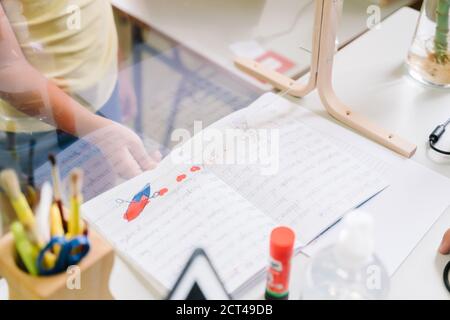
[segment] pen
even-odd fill
[[[79,169],[74,169],[70,176],[70,184],[71,208],[68,227],[69,231],[69,235],[73,237],[79,235],[81,235],[83,231],[81,225],[81,221],[80,208],[82,201],[82,195],[81,191],[82,187],[83,172]]]
[[[31,207],[35,207],[36,206],[38,201],[38,197],[35,186],[34,179],[34,151],[36,143],[35,139],[31,139],[29,145],[28,164],[28,168],[26,192],[28,201],[30,203]]]
[[[28,272],[32,275],[37,276],[38,272],[36,263],[39,252],[38,248],[31,243],[27,237],[23,225],[19,222],[14,222],[11,226],[11,230],[14,237],[16,248],[17,251]]]
[[[0,191],[0,214],[3,218],[3,226],[9,226],[16,216],[14,209],[12,207],[10,202],[8,198],[4,193]]]
[[[34,177],[34,151],[36,143],[37,142],[33,139],[31,139],[29,144],[28,165],[28,185],[34,188],[35,188]]]
[[[58,206],[55,202],[51,207],[50,216],[51,223],[50,225],[50,229],[52,238],[55,237],[64,237],[65,234],[63,225],[61,215],[59,211]],[[54,247],[54,253],[58,255],[60,252],[60,248],[57,244]]]
[[[64,230],[60,212],[58,207],[56,203],[51,206],[50,217],[50,222],[51,220],[50,228],[51,236],[54,237],[63,237],[64,235]]]
[[[64,207],[62,202],[61,191],[61,181],[58,167],[57,166],[56,157],[52,154],[49,155],[49,160],[51,164],[51,171],[53,183],[53,189],[54,199],[58,207],[61,218],[62,223],[64,223]]]
[[[28,204],[29,202],[30,207],[34,208],[37,205],[38,201],[38,196],[36,190],[32,187],[28,185],[26,185],[26,197]]]
[[[21,191],[17,175],[14,171],[10,169],[5,169],[0,174],[0,185],[4,190],[10,200],[11,204],[15,211],[19,220],[30,234],[32,242],[39,243],[39,238],[36,229],[36,223],[35,218],[31,209],[24,195]]]

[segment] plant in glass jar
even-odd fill
[[[412,76],[420,81],[425,83],[443,87],[450,87],[450,61],[449,34],[450,0],[425,0],[423,6],[422,11],[417,28],[414,41],[408,56],[408,61],[409,71]]]

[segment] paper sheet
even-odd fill
[[[259,165],[221,165],[208,167],[224,181],[279,224],[290,226],[296,231],[298,241],[304,246],[341,218],[345,213],[355,208],[387,187],[387,179],[383,179],[371,168],[365,165],[366,159],[356,160],[350,153],[336,147],[330,138],[314,130],[288,113],[280,115],[277,104],[264,106],[268,100],[261,98],[251,108],[237,112],[228,119],[224,119],[221,124],[234,124],[239,123],[238,119],[252,119],[251,134],[254,134],[254,129],[275,130],[279,132],[279,147],[275,158],[279,161],[278,168],[274,174],[262,175]],[[266,120],[254,121],[263,114],[270,116]],[[243,129],[243,135],[247,134]]]

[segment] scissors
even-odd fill
[[[64,237],[53,237],[47,245],[40,251],[37,262],[38,266],[39,275],[52,275],[63,272],[70,266],[78,264],[87,254],[90,249],[90,244],[88,239],[85,235],[67,239]],[[55,246],[59,247],[59,252],[55,264],[52,268],[47,268],[44,263],[44,257],[47,252],[53,252]]]

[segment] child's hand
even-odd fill
[[[439,249],[439,252],[442,254],[449,254],[450,252],[450,228],[445,234],[442,241],[441,245]]]
[[[129,179],[138,175],[145,171],[150,170],[155,168],[161,159],[159,152],[149,156],[139,136],[131,130],[126,127],[111,121],[109,125],[82,138],[99,148],[111,166],[118,175],[125,179]]]

